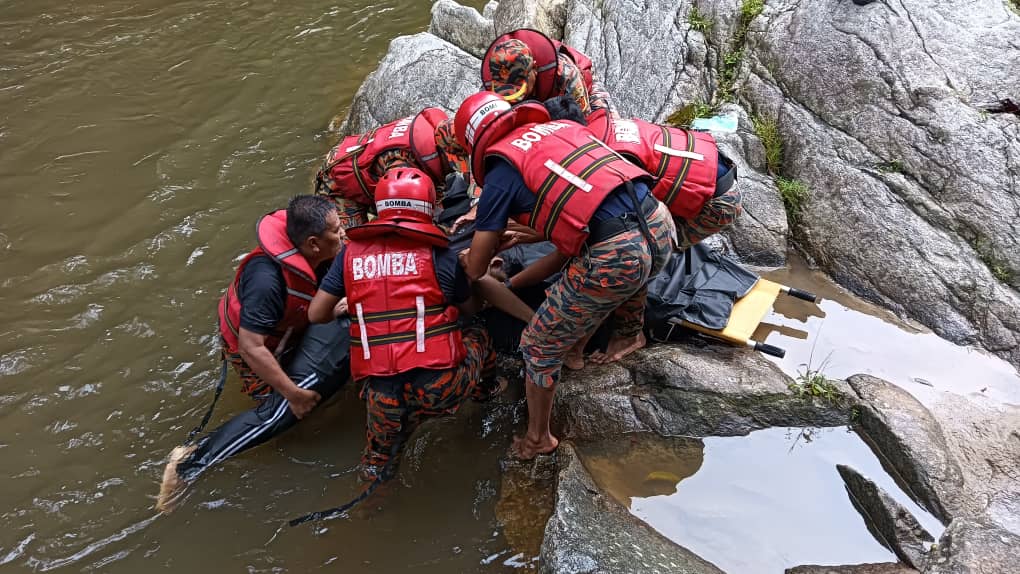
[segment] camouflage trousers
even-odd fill
[[[706,238],[731,226],[742,212],[742,196],[738,185],[734,184],[728,191],[715,197],[710,198],[695,217],[690,220],[686,220],[678,217],[674,218],[678,239],[678,249],[684,250],[700,242]]]
[[[495,367],[496,356],[487,331],[480,327],[470,327],[463,330],[463,339],[466,349],[466,359],[457,367],[441,371],[429,371],[421,369],[403,376],[367,379],[362,393],[367,405],[366,446],[362,459],[361,477],[370,480],[385,470],[391,477],[407,439],[422,422],[428,418],[455,414],[466,399],[485,400],[494,392],[494,388],[481,383],[482,376]]]
[[[672,224],[668,210],[659,207],[647,220],[656,250],[654,257],[639,228],[630,230],[609,239],[584,248],[581,254],[570,261],[558,281],[547,290],[547,297],[522,335],[521,348],[525,361],[526,380],[542,388],[553,388],[558,381],[564,355],[575,343],[593,333],[608,315],[619,308],[616,318],[617,334],[624,336],[634,335],[642,329],[648,282],[665,264],[672,250]]]
[[[266,397],[273,389],[259,377],[244,360],[239,353],[230,353],[227,349],[226,344],[224,341],[221,350],[221,354],[224,360],[228,361],[239,376],[242,386],[241,391],[255,399],[260,399]]]

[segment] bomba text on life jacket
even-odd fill
[[[418,275],[417,261],[413,252],[396,252],[390,253],[360,256],[351,258],[351,272],[354,280],[373,279],[391,276],[403,276]]]
[[[409,116],[398,121],[391,132],[387,139],[391,139],[403,136],[408,130],[415,117],[413,116]]]
[[[555,122],[549,122],[541,124],[535,125],[523,133],[520,137],[515,139],[510,142],[512,145],[525,152],[529,151],[534,142],[540,141],[543,137],[563,128],[570,127],[570,124]]]

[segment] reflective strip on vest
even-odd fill
[[[364,318],[363,307],[360,302],[356,304],[356,309],[357,321],[360,327],[360,340],[363,351],[363,358],[367,360],[371,357],[370,353],[368,336]]]
[[[544,232],[547,237],[551,237],[553,229],[567,202],[573,194],[577,187],[572,185],[564,189],[561,195],[556,202],[551,208],[549,214],[549,218],[544,228]],[[606,155],[592,163],[579,175],[581,179],[587,178],[597,170],[614,161],[619,161],[615,153]]]
[[[366,336],[360,341],[351,341],[356,346],[361,346],[366,349],[370,346],[382,345],[394,343],[408,342],[416,340],[419,335],[414,331],[410,331],[367,337],[367,333],[363,332]],[[455,322],[450,322],[425,330],[423,336],[427,338],[452,332],[459,329],[459,325]]]
[[[699,153],[685,151],[656,144],[652,147],[658,152],[676,157],[689,158],[698,161],[704,161],[704,155]]]
[[[570,183],[586,192],[590,192],[592,190],[592,186],[582,179],[567,170],[552,160],[551,159],[547,159],[544,164],[545,167],[557,175]]]
[[[670,206],[674,202],[688,175],[692,164],[692,159],[684,157],[682,166],[675,179],[671,188],[662,202]],[[691,132],[686,132],[687,140],[687,151],[693,153],[696,141]]]
[[[420,296],[416,296],[416,325],[415,329],[416,335],[416,351],[422,354],[425,350],[425,312],[424,297]]]
[[[355,324],[360,322],[369,323],[376,321],[380,321],[400,319],[416,317],[418,312],[417,308],[403,309],[360,315],[354,319]],[[446,304],[442,304],[424,307],[424,316],[442,314],[447,308]]]
[[[530,222],[535,222],[545,201],[545,197],[555,183],[558,176],[556,173],[551,173],[543,182],[536,195],[536,205],[530,217]],[[568,168],[571,164],[599,146],[595,143],[591,143],[580,147],[566,157],[559,164],[563,169]],[[547,237],[551,236],[547,233]]]

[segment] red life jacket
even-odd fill
[[[233,281],[219,303],[219,322],[220,332],[229,353],[237,353],[241,308],[241,301],[236,291],[245,266],[256,256],[268,256],[281,267],[287,291],[284,315],[265,342],[266,347],[277,356],[297,342],[309,323],[307,312],[309,304],[317,290],[315,272],[286,235],[286,210],[279,210],[261,217],[257,224],[257,237],[259,246],[247,255],[239,265]]]
[[[530,123],[516,128],[494,143],[476,151],[486,159],[500,157],[511,163],[522,175],[529,190],[536,194],[537,203],[532,213],[514,216],[518,221],[540,232],[565,254],[577,255],[588,236],[588,224],[592,216],[608,194],[627,181],[649,176],[645,171],[604,148],[602,143],[585,127],[567,120],[559,120],[540,124]],[[479,183],[483,185],[484,173],[476,174]]]
[[[565,54],[581,71],[585,88],[590,93],[592,89],[593,73],[593,63],[585,54],[565,44],[550,38],[538,30],[523,28],[499,36],[490,45],[482,59],[481,72],[484,90],[490,90],[492,85],[492,77],[489,65],[492,50],[498,43],[510,39],[520,40],[530,48],[537,68],[535,88],[528,99],[543,101],[561,94],[556,92],[558,69],[558,54]]]
[[[406,237],[401,233],[380,228],[371,230],[370,234],[361,233],[346,245],[344,257],[344,282],[351,319],[351,369],[355,381],[370,376],[387,376],[409,371],[416,368],[447,369],[457,366],[464,360],[466,353],[457,319],[459,310],[447,302],[438,280],[433,259],[432,245],[417,238]]]
[[[374,193],[378,178],[372,174],[371,168],[380,154],[386,151],[395,149],[404,150],[418,164],[413,166],[427,173],[438,186],[444,183],[442,161],[435,139],[435,128],[442,121],[447,119],[446,113],[439,108],[432,107],[423,109],[420,113],[381,126],[366,134],[347,136],[327,154],[326,161],[317,176],[317,190],[324,185],[330,196],[346,198],[364,205],[374,205]]]
[[[716,187],[719,152],[714,138],[707,132],[692,131],[658,125],[638,119],[612,119],[601,109],[589,116],[589,127],[613,149],[645,169],[657,179],[652,191],[654,196],[667,205],[673,215],[690,220],[699,213],[705,202],[714,195]]]

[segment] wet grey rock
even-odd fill
[[[830,566],[808,565],[799,566],[785,570],[785,574],[916,574],[917,570],[898,563],[878,563],[876,564],[864,564],[840,566]]]
[[[453,114],[465,97],[478,90],[479,83],[479,60],[448,42],[428,33],[421,33],[410,36],[399,36],[391,42],[389,50],[377,69],[368,76],[354,97],[347,117],[339,129],[344,134],[361,133],[398,118],[413,114],[428,106],[438,106]]]
[[[432,17],[428,32],[460,48],[475,57],[481,58],[495,36],[492,20],[485,17],[473,8],[461,5],[453,0],[438,0],[432,7],[431,13]]]
[[[1020,85],[1014,61],[1020,60],[1020,19],[1000,0],[979,0],[969,3],[923,0],[880,2],[862,8],[847,2],[798,2],[787,0],[768,3],[749,31],[745,55],[748,77],[739,92],[759,114],[777,119],[786,146],[784,174],[805,182],[812,191],[798,231],[798,244],[838,281],[858,294],[918,320],[956,343],[976,343],[1020,365],[1020,201],[1020,122],[1014,115],[985,115],[976,104],[997,99]]]
[[[512,0],[499,3],[494,10],[493,19],[497,35],[521,28],[530,28],[538,30],[552,38],[559,39],[563,37],[568,0]]]
[[[709,102],[713,74],[708,64],[708,46],[703,35],[690,29],[687,19],[692,3],[652,0],[637,4],[623,1],[575,0],[567,4],[564,40],[592,58],[598,76],[612,96],[622,115],[659,122],[688,103]]]
[[[934,542],[932,535],[923,528],[912,514],[872,481],[848,466],[837,464],[837,469],[844,481],[852,502],[864,518],[878,541],[895,553],[901,561],[915,568],[920,568],[927,563],[929,550]]]
[[[687,550],[673,543],[632,515],[616,501],[601,492],[578,459],[572,447],[562,442],[558,452],[560,464],[555,510],[546,527],[544,541],[542,545],[540,573],[629,573],[668,572],[676,574],[723,574],[718,568]]]
[[[976,397],[967,398],[948,394],[932,408],[933,415],[940,421],[949,450],[959,462],[964,479],[964,486],[961,496],[962,513],[980,517],[1020,537],[1020,407],[999,404]]]
[[[786,212],[773,179],[766,172],[764,146],[755,134],[747,113],[743,108],[735,104],[729,104],[717,110],[719,114],[736,113],[738,118],[738,131],[731,133],[712,132],[722,152],[733,160],[738,170],[738,185],[742,195],[743,212],[732,227],[722,233],[729,241],[733,248],[732,253],[726,253],[745,264],[763,266],[783,266],[786,262],[788,225]]]
[[[484,7],[482,12],[482,16],[486,19],[491,20],[494,18],[496,9],[498,8],[499,2],[496,0],[490,0]]]
[[[943,523],[948,523],[961,509],[961,493],[963,486],[963,476],[957,461],[951,456],[941,427],[929,411],[907,392],[881,379],[867,375],[854,375],[847,380],[860,399],[857,431],[866,437],[904,482],[910,495]]]
[[[938,554],[923,573],[927,574],[1000,574],[1020,572],[1020,536],[1006,531],[983,520],[957,519],[946,529],[938,544]]]
[[[787,388],[791,380],[770,362],[747,350],[723,345],[680,344],[651,346],[636,353],[622,364],[600,367],[590,366],[581,371],[568,373],[557,388],[554,421],[566,438],[589,439],[613,436],[628,432],[651,431],[666,436],[733,436],[770,426],[839,426],[847,423],[852,402],[848,399],[840,404],[800,398]],[[837,381],[836,386],[851,394],[845,383]]]

